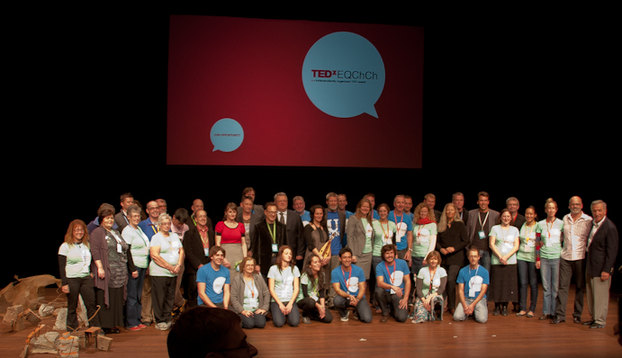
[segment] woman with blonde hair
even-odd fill
[[[372,210],[370,201],[367,199],[362,199],[357,203],[355,214],[349,217],[347,221],[346,228],[347,245],[352,251],[352,262],[363,269],[366,279],[369,279],[372,259],[373,234],[372,219]]]
[[[453,315],[456,304],[456,282],[460,269],[463,267],[466,260],[465,255],[465,249],[470,243],[465,223],[461,220],[458,212],[454,204],[448,203],[444,208],[438,226],[438,235],[436,249],[440,252],[443,265],[443,267],[447,272],[447,285],[446,294],[448,311]]]
[[[81,295],[87,310],[87,317],[94,317],[96,311],[95,298],[93,287],[93,279],[90,268],[91,264],[91,257],[89,241],[89,237],[86,225],[82,220],[74,219],[69,225],[62,244],[58,251],[59,272],[62,284],[61,289],[67,296],[67,321],[66,319],[67,330],[74,330],[79,328],[76,310],[79,300]],[[95,321],[90,324],[97,326],[99,325],[97,316],[95,316]]]

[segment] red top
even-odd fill
[[[230,244],[232,243],[241,244],[242,237],[245,235],[245,229],[243,223],[238,223],[237,227],[233,229],[229,228],[222,220],[216,224],[215,229],[216,235],[221,235],[221,244]]]

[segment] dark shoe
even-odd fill
[[[493,316],[498,316],[501,312],[500,313],[500,309],[499,307],[495,307],[494,311],[493,312]]]
[[[586,326],[590,326],[595,323],[594,320],[588,320],[590,321],[586,321],[582,323],[582,324]]]
[[[594,329],[604,328],[606,326],[603,324],[593,323],[593,324],[589,326],[591,327],[589,328]]]
[[[550,319],[553,317],[550,315],[544,314],[538,318],[540,319],[538,320],[543,320]]]
[[[565,319],[563,319],[559,317],[556,317],[549,323],[553,324],[557,324],[565,322]]]
[[[502,310],[501,312],[502,316],[508,316],[508,308],[507,306],[503,306]]]
[[[380,322],[384,323],[387,322],[388,318],[388,316],[382,316]]]
[[[120,331],[119,329],[115,327],[116,328],[103,328],[104,333],[107,334],[116,334],[120,333]]]
[[[573,323],[577,324],[581,324],[581,320],[580,317],[573,317]]]

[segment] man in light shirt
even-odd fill
[[[574,303],[573,322],[579,324],[581,321],[586,283],[585,262],[585,258],[587,239],[592,226],[592,218],[583,212],[583,206],[582,199],[577,196],[573,196],[569,201],[569,205],[570,213],[564,216],[563,221],[563,230],[562,234],[563,242],[559,271],[559,283],[558,294],[556,300],[556,308],[555,317],[550,323],[557,324],[565,321],[566,317],[566,307],[571,280],[573,276],[576,287]]]

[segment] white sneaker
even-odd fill
[[[340,320],[343,322],[347,322],[349,320],[349,316],[350,312],[351,311],[347,310],[345,316],[341,316]]]

